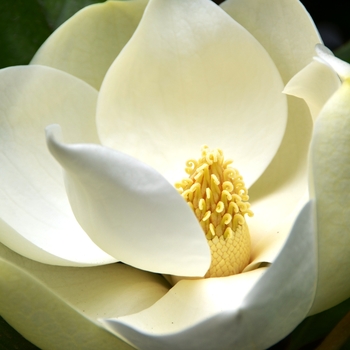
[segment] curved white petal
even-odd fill
[[[316,45],[316,53],[321,60],[322,60],[331,66],[338,75],[343,80],[350,78],[350,64],[334,56],[334,54],[328,48],[321,44],[317,44],[319,45]]]
[[[128,44],[110,68],[103,83],[98,101],[97,118],[98,131],[103,144],[134,156],[155,168],[173,184],[184,177],[184,165],[188,158],[197,158],[203,145],[222,148],[226,156],[234,160],[234,166],[241,172],[248,187],[258,178],[268,165],[276,152],[284,133],[286,121],[286,99],[281,95],[282,82],[277,69],[264,49],[249,33],[212,2],[205,0],[153,0],[149,4],[137,30]]]
[[[17,253],[35,260],[35,261],[48,263],[52,265],[63,266],[76,266],[93,265],[91,261],[88,265],[88,263],[76,262],[77,261],[72,262],[57,255],[52,254],[46,250],[41,248],[30,240],[16,231],[4,221],[0,218],[0,242],[16,251]],[[106,260],[102,262],[108,263],[113,261]],[[33,230],[38,228],[34,227],[32,231],[36,231]],[[59,242],[61,247],[62,243]]]
[[[44,128],[49,124],[58,122],[68,128],[67,139],[72,142],[98,142],[94,121],[97,92],[87,84],[77,78],[51,68],[41,66],[10,67],[0,71],[0,198],[0,218],[5,223],[1,224],[0,241],[12,249],[29,258],[47,263],[69,265],[103,264],[115,261],[95,245],[77,223],[70,208],[61,176],[61,170],[48,151],[45,143]]]
[[[251,259],[248,265],[244,268],[243,272],[251,271],[256,269],[262,266],[268,266],[275,261],[282,249],[290,232],[290,224],[281,232],[275,232],[262,236],[261,239],[254,243],[251,254]]]
[[[298,212],[308,199],[308,177],[307,158],[312,131],[312,121],[305,102],[294,97],[288,97],[288,122],[285,134],[278,152],[265,172],[249,190],[250,200],[254,216],[249,222],[253,245],[261,240],[276,239],[275,249],[271,250],[267,261],[273,261],[277,252],[282,246],[283,240],[288,234]],[[298,0],[228,0],[220,5],[231,16],[257,38],[272,58],[279,70],[285,84],[312,60],[315,44],[321,41],[312,19]],[[280,248],[276,245],[280,242]]]
[[[96,267],[79,268],[75,267],[58,267],[38,263],[18,255],[0,244],[0,315],[26,338],[42,349],[81,349],[92,350],[133,349],[129,345],[102,329],[98,321],[100,317],[122,316],[140,311],[150,306],[164,295],[170,288],[161,276],[138,270],[123,264],[114,264]]]
[[[313,179],[312,188],[313,186],[317,207],[318,245],[319,269],[316,298],[311,313],[317,313],[334,306],[350,296],[350,281],[349,277],[350,265],[350,81],[346,80],[341,87],[324,106],[316,122],[311,148],[311,162]]]
[[[272,58],[279,70],[285,84],[300,70],[310,62],[314,54],[314,48],[317,43],[322,41],[311,18],[299,0],[228,0],[220,5],[227,13],[250,32],[263,46]]]
[[[78,12],[55,31],[42,46],[38,51],[30,63],[48,66],[62,70],[79,78],[85,81],[97,89],[99,89],[102,81],[108,69],[133,34],[142,16],[147,0],[135,0],[133,1],[107,1],[102,4],[95,4],[87,7]]]
[[[276,252],[281,249],[300,210],[309,199],[308,186],[308,165],[307,161],[309,147],[312,131],[312,121],[309,110],[304,101],[292,96],[288,96],[289,106],[289,114],[293,118],[289,118],[285,135],[280,148],[269,166],[265,172],[249,190],[251,208],[254,213],[253,218],[247,218],[252,240],[253,252],[255,251],[254,246],[262,240],[268,239],[276,237],[276,244],[280,241],[280,248],[274,247],[278,250],[271,251],[272,254],[267,261],[272,262],[276,256]]]
[[[202,230],[194,214],[187,204],[174,188],[157,172],[147,165],[125,154],[98,145],[88,144],[65,145],[56,140],[60,130],[57,124],[47,128],[47,138],[48,146],[52,154],[65,170],[66,187],[72,208],[78,221],[95,243],[105,251],[119,260],[138,268],[154,272],[176,275],[191,276],[202,276],[207,272],[211,261],[210,250]]]
[[[284,93],[304,99],[309,108],[314,121],[315,121],[319,113],[323,106],[334,92],[340,87],[340,80],[332,68],[316,58],[312,62],[299,72],[289,81],[284,90]]]
[[[265,349],[290,333],[306,315],[311,305],[314,295],[317,270],[315,229],[312,203],[308,203],[301,212],[295,224],[288,240],[281,253],[272,266],[267,269],[261,269],[225,278],[190,281],[180,281],[161,299],[151,307],[137,314],[103,321],[108,329],[124,337],[137,347],[144,349],[216,349]]]

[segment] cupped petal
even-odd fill
[[[312,132],[312,121],[309,110],[304,101],[293,96],[288,96],[289,115],[293,118],[289,118],[285,135],[280,148],[269,166],[264,173],[253,186],[249,190],[251,209],[255,215],[251,218],[247,218],[247,222],[250,230],[253,248],[253,252],[255,251],[254,246],[258,245],[260,241],[271,238],[276,240],[276,244],[280,242],[280,250],[283,246],[284,240],[287,238],[295,220],[301,209],[309,199],[308,186],[308,153]],[[269,259],[271,263],[276,255],[274,254]]]
[[[281,236],[287,237],[297,214],[308,199],[308,175],[307,158],[313,127],[310,114],[305,102],[294,97],[288,97],[288,121],[286,131],[280,147],[276,155],[264,173],[249,190],[251,208],[255,216],[248,222],[254,245],[260,241],[276,238],[282,249],[283,243]],[[312,20],[301,3],[297,0],[228,0],[220,5],[225,11],[248,30],[263,46],[272,58],[279,70],[285,84],[312,60],[315,44],[321,41],[320,37]],[[279,248],[275,246],[277,250],[272,251],[269,260],[273,260],[276,252]]]
[[[304,99],[308,106],[313,119],[315,121],[321,109],[331,96],[340,86],[340,80],[334,71],[330,66],[315,58],[312,62],[299,72],[289,81],[284,90],[284,93]]]
[[[41,66],[10,67],[0,71],[0,180],[0,216],[1,220],[0,241],[24,256],[44,263],[78,265],[110,263],[116,261],[96,246],[81,228],[75,219],[70,207],[66,194],[60,168],[48,151],[45,143],[44,128],[49,124],[58,122],[68,128],[67,139],[71,142],[98,142],[94,120],[97,91],[79,79],[51,68]]]
[[[266,349],[292,331],[306,315],[311,305],[314,295],[317,270],[315,228],[314,223],[313,206],[311,202],[304,207],[295,224],[287,242],[278,258],[272,266],[229,277],[222,278],[191,281],[180,281],[161,299],[148,309],[136,314],[118,318],[104,320],[106,327],[116,334],[124,337],[137,347],[144,349],[212,349],[216,348],[225,349]]]
[[[227,0],[220,5],[227,13],[250,32],[263,46],[272,58],[279,70],[284,82],[287,83],[296,73],[307,65],[311,60],[314,54],[314,48],[316,44],[322,41],[314,24],[311,18],[299,0],[272,0],[268,1],[260,0]]]
[[[86,349],[132,349],[129,345],[102,329],[98,321],[100,317],[113,317],[117,315],[122,316],[140,311],[151,306],[155,302],[165,295],[169,287],[161,276],[138,270],[123,264],[113,264],[104,266],[83,268],[71,267],[60,267],[41,264],[22,257],[0,244],[0,312],[3,318],[16,329],[26,338],[42,349],[73,349],[77,348]]]
[[[317,212],[318,242],[319,269],[316,298],[311,313],[317,313],[334,306],[350,296],[350,282],[349,278],[350,264],[350,80],[346,80],[339,89],[324,106],[317,120],[311,146],[312,187],[316,198]]]
[[[102,4],[95,4],[87,7],[78,12],[55,31],[42,46],[38,51],[31,62],[31,64],[35,64],[49,66],[64,71],[77,77],[85,81],[97,89],[99,89],[102,81],[108,69],[133,34],[142,16],[148,0],[134,0],[132,1],[107,1]]]
[[[58,141],[60,130],[57,124],[47,128],[47,138],[48,146],[52,154],[65,170],[65,179],[68,196],[76,218],[95,243],[105,251],[117,259],[137,268],[160,273],[187,276],[202,276],[207,272],[211,261],[210,250],[202,230],[193,212],[171,184],[166,181],[160,174],[147,165],[127,155],[99,145],[85,144],[65,145]]]
[[[236,321],[245,298],[259,280],[266,272],[267,268],[261,268],[256,270],[234,276],[196,280],[181,280],[162,298],[150,308],[136,314],[118,318],[106,318],[100,320],[105,326],[109,330],[119,337],[126,339],[137,348],[157,350],[164,349],[212,349],[217,348],[230,350],[241,333],[241,325]]]
[[[276,152],[284,133],[286,122],[286,100],[281,94],[282,82],[278,72],[270,57],[257,41],[243,28],[212,2],[204,0],[173,0],[165,1],[153,0],[149,4],[135,34],[110,68],[102,85],[97,107],[97,124],[100,137],[103,144],[131,155],[154,167],[173,184],[184,177],[183,167],[188,158],[197,158],[203,145],[222,148],[227,157],[232,158],[235,166],[243,176],[248,187],[258,178],[268,165]]]

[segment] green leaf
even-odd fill
[[[339,58],[349,63],[350,63],[350,41],[349,41],[335,51],[334,54]]]
[[[1,0],[0,5],[0,69],[7,66],[28,64],[35,53],[48,36],[61,24],[79,10],[88,5],[99,2],[103,2],[103,0]]]

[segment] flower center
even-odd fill
[[[225,160],[221,149],[211,150],[205,145],[202,149],[202,157],[197,161],[192,159],[187,161],[185,170],[190,176],[175,184],[176,189],[188,203],[194,212],[204,232],[211,250],[211,266],[204,277],[222,277],[240,273],[249,263],[251,251],[250,237],[248,227],[245,220],[244,215],[253,216],[248,200],[249,196],[241,175],[237,170],[229,166],[234,161]]]

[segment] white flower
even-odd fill
[[[347,79],[339,90],[339,78],[323,61],[297,75],[286,88],[286,92],[305,98],[315,119],[319,115],[314,132],[310,162],[308,156],[313,125],[308,108],[302,100],[281,93],[286,83],[312,61],[315,45],[320,40],[312,22],[302,6],[296,0],[246,1],[227,1],[221,6],[232,18],[208,0],[151,0],[142,17],[146,1],[111,1],[85,8],[56,31],[38,52],[29,66],[8,68],[0,71],[0,177],[1,291],[0,311],[4,318],[27,338],[42,348],[127,349],[129,344],[142,349],[266,348],[287,335],[307,316],[335,305],[349,296],[349,221],[350,135]],[[254,217],[248,221],[252,237],[252,258],[244,273],[228,277],[181,281],[171,288],[159,273],[187,276],[204,276],[211,260],[207,243],[195,216],[171,185],[182,178],[183,163],[190,157],[195,157],[203,144],[222,148],[242,174],[249,189]],[[314,194],[308,194],[308,174]],[[313,93],[316,80],[320,92]],[[118,260],[126,264],[110,264]]]

